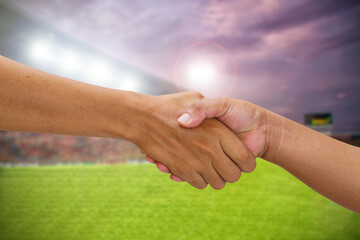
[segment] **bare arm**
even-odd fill
[[[185,117],[179,118],[179,123],[183,126],[189,128],[195,127],[207,118],[216,118],[221,121],[234,131],[238,137],[252,152],[256,156],[264,159],[282,167],[316,191],[335,202],[356,212],[360,213],[360,149],[356,147],[343,143],[269,111],[248,102],[233,99],[221,98],[216,99],[203,99],[193,104],[188,110]],[[159,169],[166,172],[166,166],[158,163]],[[176,175],[172,175],[173,180],[182,181]]]
[[[40,71],[0,56],[0,130],[37,132],[63,134],[108,137],[114,137],[111,115],[116,113],[113,107],[116,99],[116,104],[119,110],[117,120],[117,136],[123,139],[131,141],[136,134],[134,129],[128,127],[134,119],[134,115],[142,111],[143,102],[147,96],[123,91],[116,91],[72,80]]]
[[[252,171],[255,166],[255,158],[251,153],[226,126],[216,120],[207,120],[197,128],[191,130],[180,127],[176,121],[176,117],[186,110],[195,101],[203,98],[200,93],[190,92],[155,97],[142,94],[105,88],[76,81],[40,71],[0,56],[0,130],[36,132],[75,135],[106,137],[122,139],[133,142],[146,153],[154,157],[170,168],[172,172],[186,180],[194,187],[203,188],[209,183],[214,189],[220,189],[224,187],[225,181],[233,182],[239,179],[241,173],[240,168],[246,171]]]
[[[329,137],[283,117],[271,113],[275,126],[271,131],[269,148],[263,158],[284,168],[300,180],[321,194],[347,208],[360,213],[360,149],[354,146],[349,145]]]

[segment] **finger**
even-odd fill
[[[165,165],[159,162],[156,162],[156,164],[159,170],[165,173],[170,173],[170,172],[169,168]]]
[[[164,173],[170,173],[170,171],[168,167],[163,164],[159,162],[156,162],[156,165],[159,170]]]
[[[227,134],[227,135],[220,139],[220,143],[223,150],[226,155],[235,162],[242,172],[250,173],[254,170],[256,166],[256,162],[255,157],[251,152],[242,142],[235,134]]]
[[[205,180],[212,188],[216,190],[220,190],[220,189],[224,188],[224,187],[226,183],[222,177],[220,176],[219,175],[217,171],[211,166],[210,168],[205,171],[202,175]]]
[[[163,171],[166,171],[166,173],[170,173],[171,172],[167,166],[159,162],[156,163],[158,167],[159,166]]]
[[[194,174],[189,178],[185,178],[187,179],[186,181],[191,185],[196,188],[201,189],[202,189],[206,188],[207,184],[203,177],[200,174],[196,173]]]
[[[241,176],[241,170],[233,160],[231,159],[224,153],[222,147],[218,155],[219,157],[219,159],[218,159],[212,163],[213,167],[216,171],[226,182],[233,183],[239,180]]]
[[[149,162],[152,163],[156,164],[158,169],[162,172],[165,173],[170,173],[170,172],[169,168],[165,165],[159,162],[158,162],[150,157],[146,155],[145,159]]]
[[[186,164],[184,165],[180,165],[172,166],[170,171],[172,176],[169,177],[174,180],[178,178],[173,179],[175,176],[179,178],[183,181],[187,182],[194,187],[199,189],[203,189],[206,188],[207,184],[203,177],[199,172],[195,171],[191,167]]]
[[[170,180],[171,179],[178,182],[183,182],[185,181],[181,178],[175,175],[171,174],[170,176]]]
[[[214,99],[203,99],[198,101],[191,105],[187,112],[180,116],[177,120],[182,127],[192,128],[198,126],[204,119],[209,118],[220,117],[224,115],[229,110],[228,98],[218,98]]]
[[[145,160],[149,162],[150,163],[156,164],[155,163],[157,162],[155,160],[150,157],[151,156],[146,155],[145,158]]]

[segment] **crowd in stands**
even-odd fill
[[[43,165],[66,164],[75,164],[79,163],[86,164],[106,164],[125,163],[131,160],[141,161],[144,157],[135,145],[127,142],[115,139],[91,137],[84,137],[46,134],[15,132],[0,132],[0,165]],[[333,136],[337,139],[353,145],[360,146],[360,135],[346,135],[342,136]]]
[[[81,163],[109,163],[123,163],[132,159],[136,160],[144,158],[135,145],[127,142],[115,139],[91,137],[85,137],[45,134],[33,133],[11,132],[0,132],[0,163],[3,165],[16,165],[23,164],[34,165],[43,165]]]

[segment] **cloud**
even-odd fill
[[[261,32],[265,39],[273,35],[277,36],[279,45],[283,45],[283,42],[286,41],[285,46],[289,45],[288,51],[296,54],[302,58],[306,59],[315,57],[337,49],[343,49],[349,46],[358,45],[360,42],[360,34],[358,29],[360,28],[360,1],[354,0],[342,0],[314,1],[306,0],[299,3],[290,3],[274,10],[264,15],[262,20],[254,24],[248,26],[248,31]],[[288,33],[292,31],[299,32],[300,28],[304,30],[302,36],[297,33],[296,40],[287,45],[289,37],[294,39]]]
[[[345,47],[359,44],[360,42],[360,22],[341,32],[325,38],[321,43],[321,46],[319,47],[315,53],[315,55],[318,54],[329,51],[334,50]]]
[[[237,83],[230,97],[243,98],[282,113],[302,123],[304,112],[330,110],[344,119],[359,118],[357,109],[360,104],[357,92],[360,92],[359,80],[360,72],[358,65],[360,53],[360,0],[302,0],[297,1],[275,0],[231,0],[227,1],[213,0],[193,0],[171,1],[163,0],[111,1],[95,0],[87,1],[75,0],[70,4],[64,1],[29,0],[13,0],[12,2],[46,23],[104,52],[169,80],[173,78],[173,69],[177,58],[183,49],[198,41],[211,41],[222,45],[234,55],[239,71]],[[359,130],[360,122],[357,120]]]
[[[302,3],[297,5],[291,4],[290,6],[286,6],[278,10],[273,12],[271,16],[265,16],[263,21],[252,26],[251,25],[251,29],[265,31],[267,32],[272,31],[277,31],[297,27],[304,24],[308,23],[312,21],[317,21],[324,18],[333,16],[337,16],[342,13],[355,10],[360,8],[360,1],[356,0],[338,0],[316,1],[308,0],[306,1],[302,1]]]

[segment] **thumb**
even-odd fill
[[[223,116],[228,111],[229,107],[229,98],[217,98],[215,99],[203,99],[196,102],[191,105],[187,112],[180,116],[177,120],[181,126],[188,128],[192,128],[198,126],[204,119],[211,118],[215,118]]]

